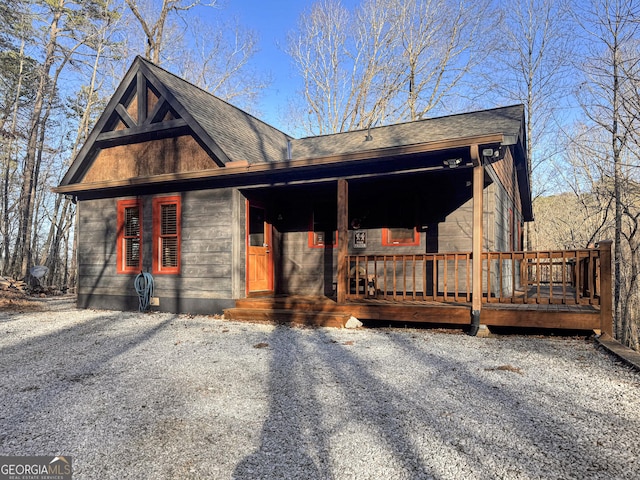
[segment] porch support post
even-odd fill
[[[473,219],[472,250],[472,301],[471,324],[469,334],[476,335],[480,325],[480,316],[482,305],[482,252],[483,230],[483,201],[484,179],[484,170],[479,153],[479,146],[476,144],[470,146],[470,153],[473,164]]]
[[[600,252],[600,329],[602,334],[607,334],[613,337],[613,331],[612,304],[613,300],[612,295],[612,271],[611,252],[612,240],[598,242],[598,248]]]
[[[347,277],[348,267],[347,261],[348,249],[348,183],[346,179],[339,179],[337,183],[337,218],[338,240],[337,291],[337,300],[338,304],[346,303],[346,299],[348,284],[348,279]]]

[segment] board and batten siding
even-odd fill
[[[159,297],[159,311],[185,312],[214,314],[234,305],[234,287],[243,282],[243,278],[232,278],[239,275],[244,276],[244,268],[238,267],[243,252],[233,244],[235,238],[243,234],[234,231],[243,228],[244,211],[239,204],[241,200],[233,189],[220,189],[182,192],[141,196],[143,203],[143,270],[151,273],[152,251],[152,199],[164,196],[177,195],[181,196],[181,261],[179,274],[154,274],[154,297]],[[138,298],[134,288],[135,274],[116,274],[116,247],[117,237],[116,210],[118,200],[130,197],[80,201],[78,210],[79,221],[78,255],[79,283],[78,302],[80,307],[130,310],[138,308]]]

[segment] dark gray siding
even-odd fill
[[[308,246],[308,232],[289,232],[278,235],[279,241],[280,263],[277,268],[282,268],[278,276],[278,291],[287,294],[322,295],[331,295],[335,293],[337,274],[337,248],[313,248]],[[382,229],[376,229],[363,229],[367,234],[367,248],[354,248],[354,230],[349,230],[349,255],[387,255],[418,254],[426,252],[426,232],[420,232],[420,246],[382,246]]]
[[[237,271],[232,242],[234,229],[242,228],[234,217],[239,210],[233,201],[237,198],[232,189],[175,193],[181,196],[181,272],[176,275],[154,275],[155,289],[154,296],[159,298],[161,311],[201,313],[219,313],[222,309],[233,305],[233,276]],[[129,275],[116,273],[116,211],[118,198],[82,201],[78,208],[79,223],[78,263],[79,267],[79,305],[83,307],[115,309],[126,309],[137,308],[137,296],[133,285],[136,274]],[[143,270],[151,272],[152,246],[152,196],[143,196]]]

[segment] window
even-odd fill
[[[393,227],[395,228],[383,228],[382,235],[382,242],[383,246],[418,246],[420,243],[420,237],[416,227],[411,227],[407,228],[403,227],[399,228]]]
[[[127,274],[140,272],[142,264],[141,239],[142,239],[142,204],[140,200],[136,199],[118,201],[117,206],[117,273]]]
[[[153,262],[152,269],[154,274],[175,274],[180,273],[181,213],[180,196],[174,196],[172,197],[161,197],[153,199]]]
[[[337,246],[337,222],[336,218],[337,214],[337,208],[329,204],[321,204],[314,207],[311,223],[310,230],[308,234],[308,244],[310,248],[333,247]]]
[[[415,225],[420,225],[419,218],[418,200],[416,196],[403,192],[399,192],[390,198],[386,206],[386,223],[387,227],[382,229],[382,246],[420,246],[420,235]]]

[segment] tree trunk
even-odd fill
[[[4,262],[2,266],[2,271],[3,275],[8,275],[10,267],[10,246],[9,233],[10,225],[9,204],[10,182],[12,175],[12,160],[14,143],[16,136],[17,118],[22,88],[22,78],[24,63],[24,55],[25,41],[22,37],[19,52],[20,63],[18,75],[18,82],[13,106],[11,126],[8,140],[5,146],[5,168],[3,174],[3,192],[2,217],[4,238],[3,245],[3,254]]]
[[[611,136],[614,167],[614,190],[615,212],[614,255],[614,312],[615,334],[617,339],[621,339],[625,328],[626,320],[621,315],[623,311],[621,304],[622,280],[621,268],[622,262],[622,222],[623,210],[622,197],[621,139],[619,135],[619,123],[620,113],[619,96],[620,92],[619,65],[619,48],[617,35],[614,35],[612,46],[613,88],[612,95],[612,121]]]
[[[49,29],[49,37],[45,49],[46,53],[39,77],[38,84],[34,101],[34,106],[29,126],[27,148],[24,163],[22,186],[20,194],[19,229],[14,253],[13,270],[18,276],[23,278],[27,277],[31,254],[31,234],[33,223],[33,201],[35,193],[37,176],[38,146],[41,131],[44,127],[42,115],[46,96],[55,94],[50,87],[49,74],[54,61],[60,22],[63,12],[64,0],[58,0],[57,7],[53,10],[53,14]]]

